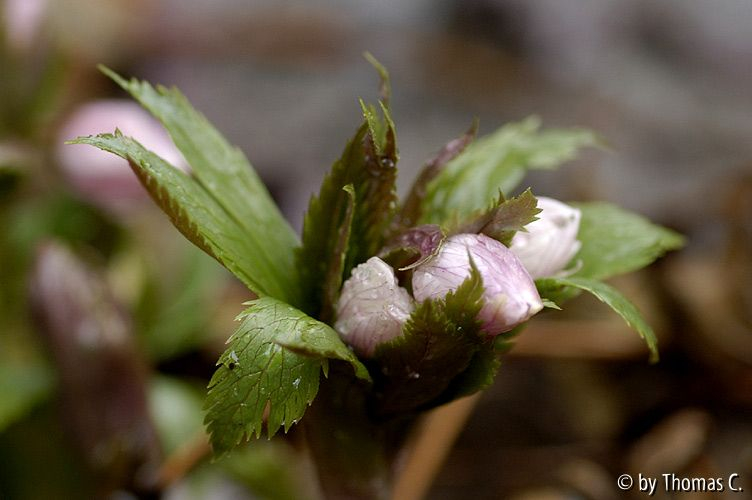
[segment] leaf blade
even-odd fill
[[[583,245],[573,260],[581,262],[581,266],[574,275],[579,277],[600,280],[634,271],[646,266],[667,252],[681,248],[685,242],[681,235],[651,222],[641,216],[624,210],[612,204],[597,202],[589,203],[573,203],[572,206],[579,209],[582,213],[578,238]]]
[[[502,194],[497,205],[470,222],[463,225],[454,232],[459,233],[481,233],[495,239],[508,246],[516,232],[525,230],[526,225],[536,220],[541,209],[537,208],[537,200],[529,188],[518,196],[505,200]]]
[[[434,223],[441,224],[456,218],[463,219],[492,204],[499,191],[508,195],[520,183],[527,169],[554,169],[561,163],[573,159],[580,147],[596,145],[598,141],[592,132],[580,129],[568,129],[539,131],[540,121],[534,116],[521,122],[509,124],[469,145],[461,154],[447,164],[438,176],[428,185],[423,207],[421,223]]]
[[[266,309],[275,308],[277,316],[281,314],[296,322],[296,327],[292,329],[280,330],[274,340],[275,343],[293,351],[307,356],[325,359],[335,359],[349,363],[353,368],[355,376],[365,381],[371,381],[371,377],[365,367],[329,325],[314,319],[289,305],[271,298],[263,298],[252,301],[258,313],[264,313]]]
[[[284,295],[283,290],[276,285],[276,276],[267,272],[268,268],[263,266],[263,261],[254,260],[257,250],[252,240],[244,238],[242,230],[233,220],[227,217],[224,209],[190,177],[132,139],[117,133],[77,138],[73,143],[88,144],[117,155],[129,161],[131,167],[154,200],[168,216],[179,231],[190,241],[221,263],[253,291],[261,295]]]
[[[255,257],[275,276],[275,284],[267,283],[267,294],[295,303],[300,303],[293,252],[298,245],[298,238],[273,201],[266,188],[241,151],[230,145],[202,114],[195,110],[184,96],[175,88],[153,87],[147,82],[135,79],[127,80],[105,67],[99,68],[131,95],[164,125],[178,148],[187,160],[198,183],[242,230],[245,237],[253,241],[256,251]]]
[[[405,229],[415,226],[422,216],[424,201],[427,195],[427,186],[435,179],[448,163],[462,153],[475,139],[479,122],[475,120],[469,129],[461,136],[450,141],[430,160],[425,164],[415,180],[400,209],[396,223],[397,228]]]
[[[380,78],[379,91],[380,100],[383,102],[386,107],[389,107],[392,92],[391,87],[391,81],[388,70],[386,68],[374,55],[369,52],[365,52],[363,56],[372,66],[377,72]]]
[[[548,278],[540,280],[544,286],[569,286],[588,292],[613,309],[629,326],[635,330],[646,343],[650,351],[650,362],[656,362],[659,356],[657,344],[657,338],[653,330],[644,319],[637,308],[631,302],[612,286],[595,280],[576,277],[568,278]]]
[[[394,129],[386,108],[381,107],[384,118],[381,122],[373,108],[364,107],[368,112],[365,119],[326,176],[318,194],[311,198],[303,227],[302,246],[297,255],[298,266],[301,270],[302,288],[308,291],[305,310],[315,316],[326,315],[331,307],[326,301],[333,296],[323,283],[332,283],[331,277],[327,278],[328,271],[342,256],[336,244],[342,232],[343,224],[350,223],[350,231],[340,281],[348,276],[352,268],[375,254],[382,245],[396,206],[396,167],[397,155]],[[354,210],[348,215],[346,208],[354,199]],[[351,186],[351,191],[346,191],[345,186]]]
[[[252,302],[249,308],[240,315],[241,325],[228,341],[229,346],[219,359],[217,370],[210,382],[204,407],[206,411],[205,422],[216,454],[224,454],[244,439],[257,438],[261,435],[265,412],[269,406],[267,421],[267,434],[271,438],[281,426],[286,430],[300,419],[318,392],[320,371],[326,366],[326,360],[296,353],[279,344],[278,340],[298,336],[303,328],[314,328],[323,325],[286,304],[271,298],[264,298]]]

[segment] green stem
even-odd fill
[[[374,420],[368,412],[367,403],[368,388],[342,374],[332,373],[329,378],[324,380],[313,405],[309,410],[304,421],[308,446],[317,469],[324,498],[328,500],[385,500],[389,498],[393,489],[395,464],[412,424],[412,419],[406,420],[382,422]]]

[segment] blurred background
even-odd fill
[[[535,113],[547,127],[588,127],[603,135],[611,150],[589,151],[557,172],[535,172],[526,179],[535,192],[566,200],[607,199],[686,234],[688,248],[616,283],[644,311],[661,338],[662,362],[650,366],[640,339],[597,304],[581,297],[562,312],[536,318],[506,360],[493,389],[429,421],[425,432],[436,447],[418,440],[397,498],[620,498],[615,479],[623,472],[721,478],[740,473],[739,485],[752,492],[752,99],[752,3],[745,0],[453,0],[400,2],[219,0],[0,0],[0,465],[0,498],[308,498],[294,480],[311,472],[294,461],[294,447],[283,441],[258,442],[223,460],[210,464],[201,424],[202,393],[247,292],[226,271],[184,241],[149,200],[126,165],[84,146],[62,145],[74,136],[123,129],[180,166],[184,162],[159,127],[95,68],[100,62],[124,74],[178,87],[235,144],[245,152],[294,226],[299,229],[308,199],[361,120],[357,97],[376,98],[377,75],[361,54],[369,50],[391,71],[400,154],[400,187],[404,194],[423,162],[479,117],[481,134]]]

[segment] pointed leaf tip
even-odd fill
[[[653,330],[643,317],[637,307],[612,286],[592,279],[572,277],[568,278],[548,278],[537,281],[544,287],[569,286],[588,292],[613,309],[630,327],[634,329],[645,342],[650,351],[650,362],[655,363],[659,360],[658,340]]]
[[[375,68],[380,78],[379,92],[381,100],[386,107],[389,107],[392,92],[391,89],[391,84],[389,72],[384,65],[369,52],[365,51],[363,55],[366,60]]]

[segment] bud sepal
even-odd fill
[[[377,347],[374,356],[371,372],[374,376],[375,390],[379,395],[378,413],[385,415],[434,407],[444,400],[443,393],[457,376],[467,370],[479,350],[493,348],[493,343],[482,330],[478,315],[483,306],[483,280],[477,267],[471,263],[471,270],[468,276],[456,290],[448,292],[443,298],[428,299],[419,304],[410,316],[403,328],[402,335]]]

